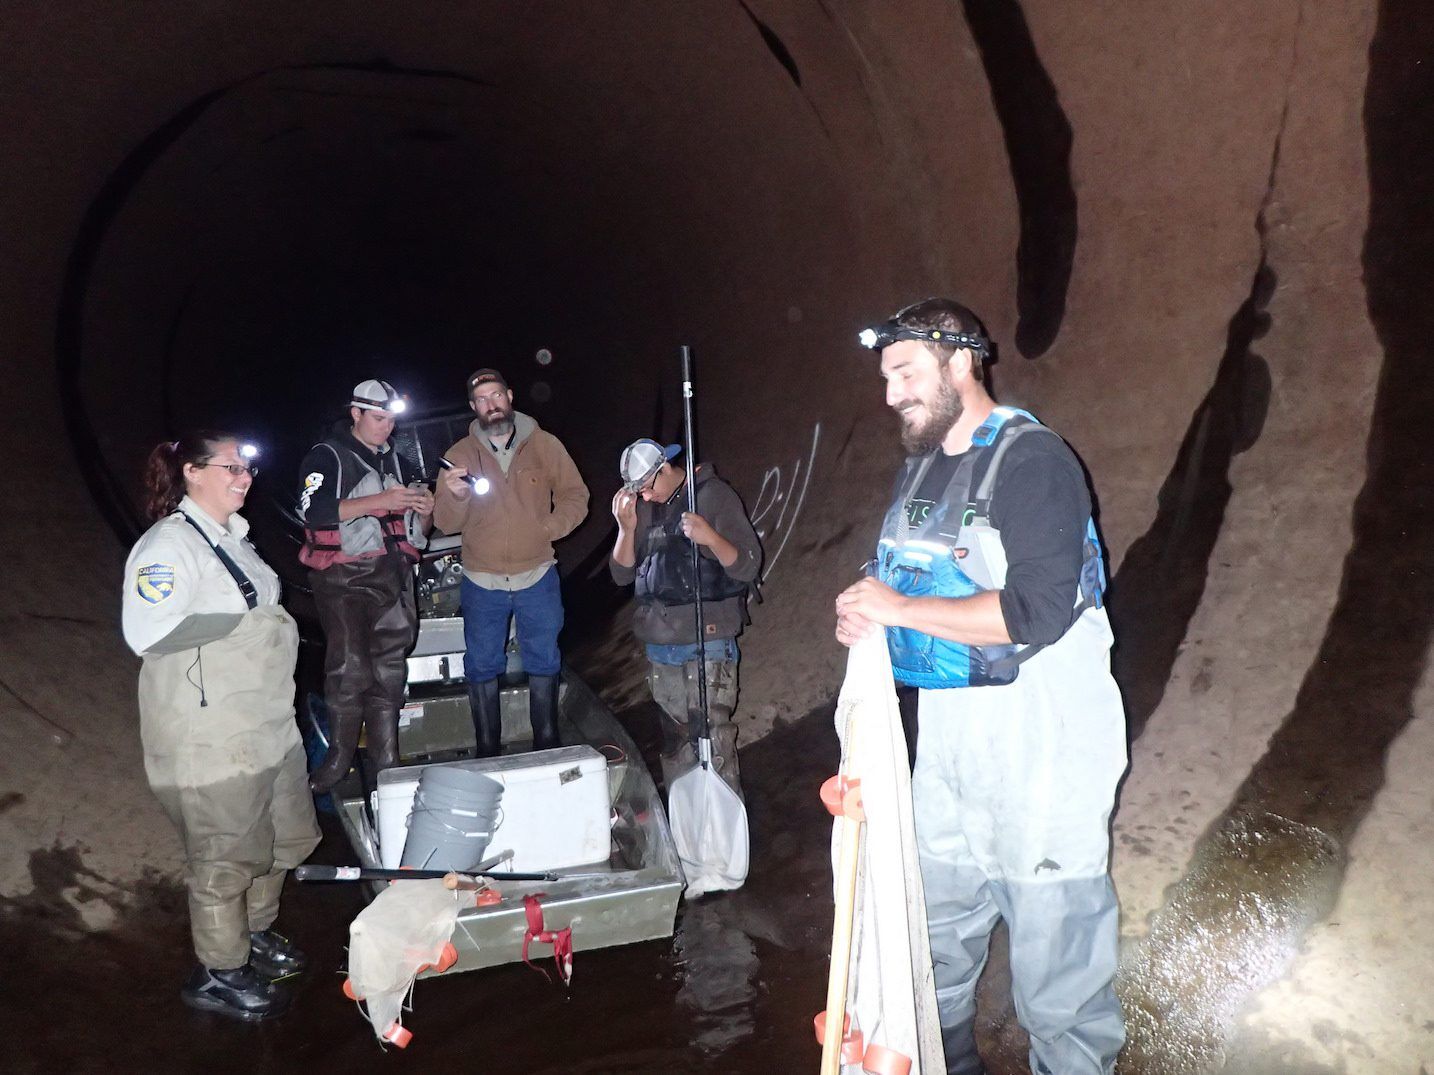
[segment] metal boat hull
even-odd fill
[[[558,882],[497,882],[501,903],[462,910],[453,937],[459,960],[446,974],[519,961],[527,925],[523,896],[540,895],[547,929],[571,928],[575,952],[671,936],[684,881],[661,799],[635,745],[619,723],[581,680],[565,669],[562,682],[560,727],[566,743],[587,742],[608,756],[609,795],[614,815],[609,861],[566,871]],[[455,760],[470,755],[474,737],[466,698],[440,686],[432,697],[411,699],[400,728],[400,753],[404,765]],[[380,866],[376,837],[357,779],[352,779],[335,792],[340,819],[360,861],[365,866]],[[503,737],[507,754],[527,747],[526,687],[520,684],[502,690]],[[552,953],[548,946],[535,944],[529,954],[534,963]]]

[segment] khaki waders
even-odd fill
[[[179,831],[184,846],[193,944],[200,963],[211,969],[233,969],[249,962],[250,932],[268,929],[276,919],[285,872],[303,861],[319,843],[320,835],[307,785],[305,758],[294,716],[293,697],[298,635],[293,619],[277,605],[250,610],[230,635],[192,651],[146,656],[138,685],[146,773],[152,790]]]

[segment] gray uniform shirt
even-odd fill
[[[177,513],[157,521],[133,547],[125,565],[122,622],[125,641],[136,654],[167,652],[194,647],[228,634],[249,609],[238,585],[205,539]],[[276,605],[280,599],[280,579],[245,539],[250,525],[238,514],[231,515],[226,526],[221,526],[186,495],[177,508],[194,518],[209,537],[227,552],[255,586],[259,605]]]

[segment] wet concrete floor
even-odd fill
[[[836,744],[828,710],[787,726],[743,753],[753,838],[752,879],[743,890],[682,905],[677,936],[669,940],[578,954],[570,992],[520,964],[418,983],[407,1024],[416,1036],[407,1050],[385,1056],[356,1008],[340,992],[347,925],[363,904],[358,885],[288,885],[280,924],[316,961],[285,1018],[253,1027],[190,1011],[179,1002],[178,986],[189,967],[186,905],[179,885],[156,879],[123,893],[86,871],[76,849],[39,850],[33,855],[34,893],[0,903],[0,944],[9,971],[0,980],[0,1068],[10,1072],[338,1070],[383,1063],[494,1060],[496,1069],[511,1072],[769,1072],[779,1062],[815,1063],[820,1052],[810,1030],[812,1014],[822,1006],[831,917],[830,872],[825,856],[831,822],[816,799],[816,788],[836,767]],[[109,902],[119,923],[107,932],[85,933],[75,903]],[[337,822],[325,817],[325,839],[312,862],[352,861]],[[646,745],[656,741],[656,718],[641,710],[627,720]]]
[[[299,985],[289,1014],[255,1027],[188,1010],[180,1002],[177,988],[190,967],[185,897],[179,884],[156,877],[123,892],[86,870],[75,847],[36,850],[31,859],[35,891],[20,898],[0,898],[0,946],[8,973],[0,976],[0,1070],[10,1073],[172,1071],[207,1073],[366,1070],[386,1064],[430,1071],[438,1063],[492,1062],[492,1070],[516,1073],[770,1072],[787,1063],[814,1070],[820,1058],[810,1019],[823,1006],[832,909],[827,851],[831,823],[815,793],[838,762],[829,706],[778,729],[741,755],[754,845],[750,880],[742,890],[682,904],[674,939],[578,954],[569,992],[521,964],[418,982],[406,1024],[416,1036],[407,1050],[383,1050],[356,1008],[340,994],[347,926],[363,904],[359,886],[289,884],[279,925],[303,946],[317,965]],[[1000,936],[982,990],[981,1038],[994,1074],[1024,1072],[1025,1043],[1011,1012]],[[324,817],[324,841],[311,862],[352,861],[337,821]],[[656,712],[648,706],[621,715],[645,751],[657,744]],[[118,923],[110,930],[86,933],[77,907],[93,900],[109,904]]]

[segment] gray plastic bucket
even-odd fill
[[[433,767],[421,773],[408,823],[409,829],[400,865],[423,869],[470,870],[482,860],[497,824],[503,784],[483,774],[467,770]]]

